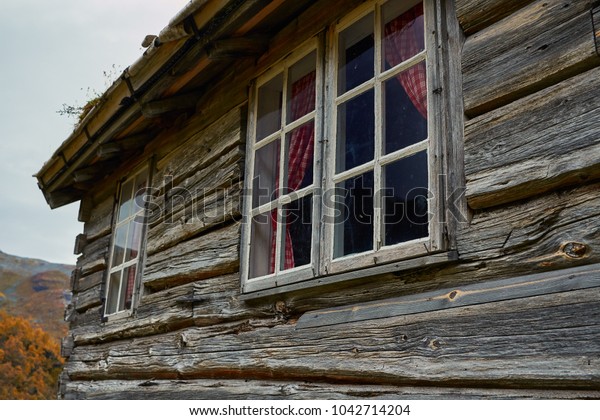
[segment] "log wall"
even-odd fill
[[[576,0],[456,0],[449,4],[449,33],[460,57],[464,111],[453,130],[464,125],[462,140],[451,153],[462,158],[466,191],[459,205],[468,210],[467,220],[449,224],[458,261],[282,293],[253,300],[240,294],[239,253],[248,82],[263,68],[285,55],[290,49],[355,6],[355,2],[317,2],[270,40],[269,52],[257,62],[242,61],[229,70],[231,77],[208,90],[192,117],[162,132],[146,151],[155,161],[153,184],[159,209],[148,226],[142,293],[134,316],[102,323],[103,284],[111,233],[115,182],[107,182],[85,201],[87,221],[77,247],[81,253],[73,278],[74,301],[65,313],[72,327],[62,349],[68,360],[61,382],[61,398],[600,398],[600,180],[600,59],[595,50],[588,2]],[[333,323],[318,314],[343,313]],[[455,303],[466,295],[473,297],[459,306]],[[478,300],[480,290],[487,298]]]

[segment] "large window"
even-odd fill
[[[148,169],[144,168],[121,183],[115,217],[116,217],[110,256],[110,268],[108,274],[104,315],[109,316],[120,313],[129,313],[133,307],[137,282],[139,276],[141,249],[144,229],[145,203],[144,193],[146,194],[148,183]]]
[[[307,279],[431,253],[443,248],[440,227],[439,190],[437,180],[440,170],[437,104],[431,93],[432,80],[436,78],[433,2],[388,0],[368,3],[353,12],[328,31],[326,42],[314,40],[257,79],[251,102],[248,154],[248,195],[245,207],[244,239],[242,255],[243,288],[245,292],[274,287]]]

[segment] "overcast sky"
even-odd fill
[[[111,70],[114,64],[120,71],[134,62],[142,53],[141,43],[145,35],[158,33],[188,1],[178,0],[0,0],[0,38],[3,43],[0,73],[0,250],[6,253],[64,263],[74,263],[73,247],[75,236],[83,231],[83,225],[77,221],[78,203],[50,211],[33,176],[73,129],[73,119],[57,114],[63,103],[80,106],[87,101],[87,87],[102,92],[108,85],[102,72]]]

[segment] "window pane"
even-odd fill
[[[258,89],[258,104],[256,141],[260,140],[277,131],[281,128],[281,118],[283,83],[283,74],[279,74]]]
[[[273,211],[255,216],[252,220],[251,229],[250,256],[249,278],[254,278],[274,273],[275,249],[275,232],[277,213],[277,209]]]
[[[123,263],[123,257],[124,259],[127,238],[128,224],[125,224],[118,227],[114,238],[113,251],[113,257],[111,267],[117,266]]]
[[[385,135],[384,150],[385,154],[395,151],[416,143],[427,138],[427,112],[426,69],[425,62],[421,62],[385,82],[384,98],[385,124],[384,137]]]
[[[287,134],[287,149],[286,187],[283,193],[287,193],[298,190],[313,184],[314,139],[314,121],[310,121]]]
[[[374,93],[372,89],[342,104],[338,108],[338,124],[336,160],[336,174],[370,161],[374,159],[374,136],[375,132],[374,111]]]
[[[386,70],[391,68],[409,59],[424,50],[424,32],[423,7],[422,3],[409,2],[414,6],[407,10],[405,2],[388,1],[383,7],[382,11],[384,20],[384,32],[383,53],[382,57],[384,61],[383,66]]]
[[[134,205],[133,212],[136,213],[142,212],[145,208],[145,199],[144,197],[147,193],[146,189],[148,180],[148,174],[146,169],[137,175],[135,185],[134,193],[135,201]]]
[[[135,220],[131,220],[128,225],[129,225],[129,230],[127,242],[125,261],[129,261],[133,259],[138,257],[140,248],[141,236],[143,225]]]
[[[281,265],[282,269],[288,269],[305,265],[310,263],[311,259],[312,227],[312,196],[308,195],[285,206],[283,211],[285,230],[285,249],[282,253],[282,260]]]
[[[390,245],[428,236],[428,224],[429,218],[427,198],[431,195],[428,191],[428,172],[427,153],[424,151],[390,164],[383,167],[385,187],[384,194],[384,222],[385,226],[384,245]]]
[[[339,33],[339,39],[338,52],[339,56],[338,73],[338,95],[342,94],[347,91],[355,87],[372,78],[374,73],[374,59],[373,14],[371,13]]]
[[[255,152],[255,161],[253,185],[253,208],[269,202],[277,197],[276,185],[279,174],[279,166],[280,140],[278,139],[262,147]]]
[[[314,51],[289,68],[289,75],[287,101],[287,122],[290,123],[314,110],[315,109],[316,65],[316,53]]]
[[[336,185],[336,222],[334,230],[334,258],[365,251],[373,250],[373,213],[374,179],[373,172],[368,172],[359,176],[340,183]]]
[[[132,298],[135,285],[136,271],[137,264],[134,264],[124,270],[123,285],[119,302],[119,310],[131,309]]]
[[[120,199],[119,204],[120,202],[118,221],[122,221],[131,215],[131,211],[133,202],[132,198],[133,182],[134,181],[130,180],[123,184],[122,185]]]
[[[108,290],[105,314],[111,314],[117,312],[119,294],[120,282],[122,271],[118,271],[110,274],[108,285]]]

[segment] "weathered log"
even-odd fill
[[[71,330],[75,344],[80,345],[114,340],[138,336],[143,336],[162,333],[193,325],[192,315],[193,305],[178,300],[193,295],[194,284],[187,284],[182,286],[165,290],[152,294],[142,296],[133,316],[116,319],[100,324],[99,319],[94,323],[78,327]]]
[[[463,79],[465,110],[466,114],[472,117],[487,112],[597,66],[600,62],[595,50],[589,3],[577,0],[538,0],[503,20],[468,38],[464,46],[463,55]]]
[[[164,187],[165,177],[170,176],[168,182],[177,185],[187,178],[194,175],[197,171],[211,164],[222,157],[226,153],[235,147],[243,144],[244,138],[241,133],[241,108],[233,108],[206,129],[198,129],[196,124],[192,124],[177,135],[185,140],[176,148],[166,143],[165,151],[156,164],[158,175],[155,179],[154,185],[160,188]]]
[[[600,86],[600,68],[596,68],[470,121],[465,126],[465,168],[467,183],[466,195],[470,206],[476,208],[494,206],[536,195],[567,185],[577,184],[600,177],[600,98],[596,93]]]
[[[86,222],[84,226],[84,233],[90,242],[97,238],[110,233],[111,229],[112,216],[114,203],[114,197],[111,195],[102,201],[94,206],[90,212],[89,221]]]
[[[74,285],[73,290],[75,292],[81,292],[91,288],[97,286],[103,282],[104,276],[104,271],[98,271],[83,277],[78,278]]]
[[[143,278],[144,286],[151,290],[155,290],[204,278],[212,277],[237,271],[239,264],[239,223],[234,223],[225,227],[212,231],[201,236],[181,243],[171,248],[148,257]]]
[[[113,380],[86,382],[74,381],[67,383],[61,397],[65,399],[120,399],[173,400],[181,399],[192,400],[238,400],[242,399],[259,400],[295,399],[312,400],[351,400],[355,399],[406,400],[435,399],[439,400],[456,399],[600,399],[600,391],[572,390],[502,389],[493,389],[426,387],[398,387],[382,385],[352,385],[340,384],[253,380],[253,381],[204,379],[206,380],[155,380],[141,381]]]
[[[201,233],[221,224],[234,220],[238,220],[241,212],[241,192],[243,187],[242,182],[193,202],[171,216],[166,216],[166,220],[150,229],[151,235],[148,239],[147,255],[153,255]]]
[[[529,250],[529,257],[524,256],[522,264],[529,260],[543,260],[543,254],[536,249],[536,245],[547,243],[543,247],[548,250],[548,257],[556,257],[556,261],[569,260],[566,255],[560,253],[560,245],[567,240],[588,241],[589,253],[582,255],[579,259],[587,263],[598,262],[600,256],[596,248],[600,243],[600,231],[593,224],[598,218],[598,208],[600,208],[600,198],[597,193],[600,184],[596,183],[576,188],[560,191],[492,210],[477,211],[468,225],[462,225],[458,235],[459,252],[463,260],[481,260],[493,258],[500,258],[519,253],[525,250]]]
[[[508,16],[516,11],[532,2],[534,0],[455,0],[457,15],[461,26],[466,34],[471,34],[480,30]]]
[[[216,335],[213,327],[188,329],[174,333],[101,345],[76,347],[66,367],[73,380],[178,378],[187,379],[218,377],[256,378],[275,376],[282,380],[309,380],[313,379],[375,383],[467,386],[526,387],[596,389],[600,386],[600,372],[598,355],[600,351],[600,288],[583,290],[383,319],[351,323],[345,325],[296,330],[292,324],[268,328],[231,328],[229,335],[222,330]]]
[[[102,292],[103,288],[101,283],[84,291],[79,292],[74,294],[72,299],[76,310],[79,312],[83,312],[91,308],[99,306],[102,304]]]

